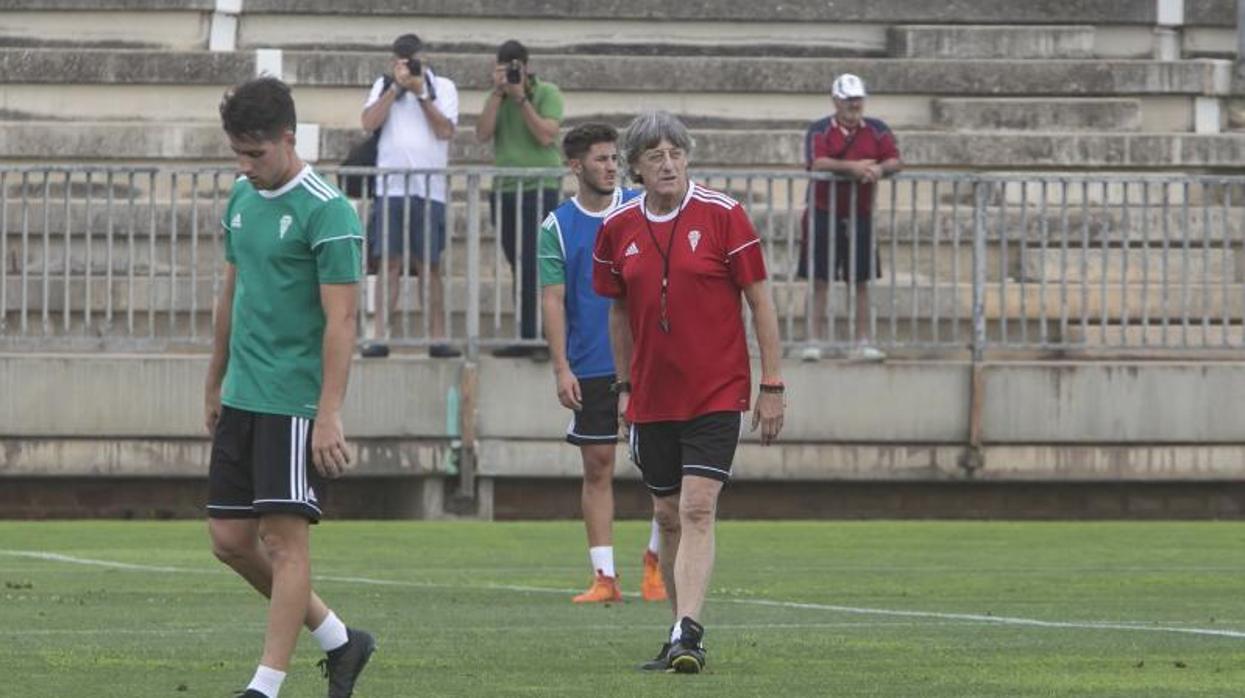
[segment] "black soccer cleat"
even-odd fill
[[[704,630],[700,624],[690,618],[684,617],[681,621],[681,635],[678,642],[673,643],[668,654],[669,672],[694,674],[702,672],[706,662],[706,653],[702,642]]]
[[[650,660],[643,663],[640,668],[645,671],[667,671],[670,667],[669,658],[669,654],[672,644],[666,641],[662,646],[657,656]]]
[[[247,689],[247,690],[237,693],[234,698],[268,698],[266,695],[259,691],[254,689]]]
[[[347,628],[348,643],[327,653],[327,657],[318,663],[323,675],[328,679],[328,698],[350,698],[353,694],[355,683],[367,664],[376,648],[375,639],[365,631]]]

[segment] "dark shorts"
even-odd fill
[[[369,221],[368,236],[368,256],[372,261],[386,256],[392,259],[402,258],[409,242],[411,259],[437,265],[446,244],[445,204],[434,200],[426,200],[420,197],[387,196],[374,199]],[[425,215],[433,233],[430,240],[425,239]],[[382,246],[382,234],[387,233],[388,249]],[[425,213],[425,203],[431,204]],[[385,227],[387,216],[388,222],[387,232]]]
[[[682,479],[687,476],[700,476],[724,482],[729,481],[734,456],[740,435],[741,412],[716,412],[679,422],[660,422],[633,424],[630,433],[631,458],[640,470],[645,484],[654,496],[663,497],[677,494],[681,488]]]
[[[226,406],[219,417],[213,438],[209,471],[208,515],[213,518],[251,518],[270,513],[288,513],[302,515],[315,524],[321,517],[320,501],[326,489],[324,480],[312,464],[310,456],[313,420],[296,417],[255,413]]]
[[[833,250],[834,280],[861,281],[875,279],[881,276],[880,256],[873,247],[871,216],[857,216],[854,251],[848,233],[851,223],[850,218],[840,218],[837,222]],[[814,278],[823,281],[830,281],[831,249],[829,232],[830,218],[828,211],[812,210],[813,228]],[[798,274],[798,278],[808,278],[808,262],[810,241],[809,230],[809,216],[807,211],[802,220],[802,238]]]
[[[582,409],[573,413],[566,437],[567,442],[579,446],[598,444],[613,444],[617,442],[619,429],[617,405],[618,399],[611,389],[615,379],[614,375],[579,379],[582,401]]]

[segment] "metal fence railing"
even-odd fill
[[[900,174],[863,193],[857,184],[797,171],[700,171],[695,180],[732,197],[745,206],[764,244],[784,343],[788,348],[813,345],[830,352],[849,349],[862,338],[886,350],[947,353],[956,351],[1106,349],[1190,351],[1245,348],[1245,204],[1245,177],[924,173]],[[210,340],[211,314],[223,264],[221,217],[235,176],[229,169],[78,167],[0,167],[0,349],[206,347]],[[376,228],[365,255],[375,261],[368,283],[361,285],[361,337],[380,337],[396,345],[425,346],[443,341],[474,351],[510,344],[539,344],[540,303],[534,286],[536,227],[573,185],[560,171],[462,167],[439,171],[320,170],[328,179],[376,173],[391,175],[413,193],[444,194],[445,207],[423,206],[404,197],[380,212],[372,197],[354,200],[365,227]],[[446,241],[425,234],[411,247],[391,248],[413,222],[426,231],[443,215]],[[505,210],[515,200],[526,200],[533,214],[516,222],[513,236],[499,234]]]

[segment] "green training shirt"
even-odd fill
[[[293,179],[276,191],[257,190],[244,176],[235,182],[223,219],[226,259],[237,268],[228,360],[221,401],[231,407],[252,412],[315,418],[322,384],[322,349],[325,319],[320,299],[320,284],[357,284],[362,274],[360,222],[351,203],[307,166]]]
[[[520,107],[507,97],[502,102],[498,110],[494,134],[495,164],[500,167],[560,167],[562,163],[561,149],[556,142],[547,146],[541,144],[529,130]],[[534,108],[541,117],[561,122],[563,115],[563,95],[555,84],[533,78],[528,96]],[[560,186],[560,177],[546,177],[539,179],[527,179],[523,181],[523,190],[528,193],[538,188],[555,189]],[[519,179],[514,177],[498,178],[494,187],[500,191],[512,192],[517,190]]]

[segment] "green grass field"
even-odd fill
[[[698,676],[641,674],[634,666],[656,652],[669,621],[668,607],[634,600],[608,607],[575,607],[568,599],[589,581],[581,526],[571,522],[507,524],[330,522],[314,531],[316,588],[348,623],[375,631],[381,647],[355,694],[361,698],[420,696],[810,696],[1245,696],[1245,526],[1233,523],[721,523],[718,562],[706,615],[709,672]],[[0,522],[0,695],[18,697],[229,696],[249,679],[262,641],[264,604],[211,556],[203,523]],[[314,642],[305,634],[282,696],[323,696]],[[647,523],[621,523],[616,542],[625,590],[636,592]]]

